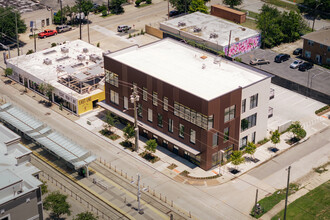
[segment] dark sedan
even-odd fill
[[[313,66],[313,64],[308,62],[304,62],[303,64],[299,65],[299,67],[298,67],[300,71],[305,71],[311,69]]]

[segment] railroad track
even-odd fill
[[[67,176],[63,174],[38,157],[34,154],[32,154],[31,159],[31,163],[58,182],[59,182],[72,192],[77,195],[85,201],[89,201],[87,202],[92,206],[90,207],[95,207],[103,214],[103,218],[108,219],[131,219],[125,215],[114,208],[101,199],[90,192]]]
[[[112,180],[114,182],[124,188],[128,191],[133,194],[137,194],[137,186],[121,176],[119,174],[115,173],[107,167],[99,162],[100,161],[96,161],[89,165],[93,170]],[[169,205],[147,193],[142,190],[141,191],[141,199],[148,204],[170,217],[172,216],[174,220],[188,219],[188,216],[185,216],[185,214],[178,211],[173,208]]]

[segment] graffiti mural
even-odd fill
[[[242,54],[246,53],[256,48],[260,47],[261,43],[261,36],[260,34],[258,35],[247,39],[230,45],[229,54],[230,57],[235,57]],[[228,46],[224,48],[224,51],[227,56]]]

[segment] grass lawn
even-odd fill
[[[321,185],[300,198],[296,200],[292,203],[288,205],[287,210],[287,219],[311,220],[314,219],[330,219],[330,181],[328,181]],[[271,219],[274,220],[283,219],[284,210],[283,210]]]
[[[239,24],[241,25],[248,28],[252,29],[257,30],[257,26],[256,21],[255,21],[251,19],[246,18],[246,22],[244,23]]]
[[[298,6],[296,5],[281,1],[282,0],[261,0],[266,3],[267,3],[280,7],[284,8],[288,10],[291,10],[299,12]]]
[[[247,12],[250,14],[246,16],[251,17],[257,19],[257,15],[259,14],[252,11],[244,10],[242,10],[240,11]]]
[[[299,4],[304,2],[304,0],[287,0],[293,2],[294,2]]]
[[[262,215],[270,210],[277,204],[282,200],[285,199],[286,192],[286,188],[283,189],[275,191],[271,196],[266,197],[259,201],[257,202],[260,204],[262,212],[253,217],[258,218],[260,218]],[[294,193],[294,192],[298,191],[299,187],[297,184],[295,184],[291,183],[289,187],[289,195]],[[251,211],[251,216],[254,212],[254,207]]]

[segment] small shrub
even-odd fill
[[[139,7],[142,1],[140,0],[136,0],[135,3],[136,7]]]
[[[314,171],[320,174],[327,171],[329,170],[325,168],[330,164],[330,162],[329,162],[325,164],[316,168],[313,168]]]
[[[328,106],[325,106],[315,111],[315,114],[318,114],[330,108],[330,105],[326,105]]]
[[[146,4],[151,4],[152,2],[152,0],[146,0]]]
[[[189,173],[189,171],[185,170],[181,172],[180,175],[188,177]]]
[[[144,32],[142,28],[140,34],[143,35],[144,35]]]
[[[137,36],[141,35],[139,34],[141,33],[137,33]]]
[[[97,45],[97,47],[100,47],[100,42],[98,42]]]
[[[136,34],[134,34],[133,37],[136,37]]]
[[[168,169],[172,170],[176,168],[177,166],[177,165],[173,163],[167,167]]]
[[[270,139],[266,138],[265,138],[257,143],[260,145],[262,145],[268,142]]]
[[[130,32],[128,38],[131,38],[132,36]]]
[[[55,43],[51,43],[51,47],[54,47],[58,45]]]
[[[88,123],[86,124],[91,125],[91,122],[89,121],[86,122]]]
[[[44,195],[45,194],[48,192],[48,187],[46,183],[48,182],[42,180],[41,181],[43,184],[40,186],[42,194]]]
[[[102,13],[103,18],[104,17],[108,15],[107,12],[107,10],[103,10]]]
[[[5,71],[5,75],[6,77],[12,75],[13,71],[11,68],[6,68]]]
[[[35,52],[31,49],[27,51],[26,55],[28,55],[33,53]]]
[[[160,158],[155,155],[150,153],[150,152],[145,151],[139,154],[142,158],[143,158],[152,163],[154,163],[160,160]]]

